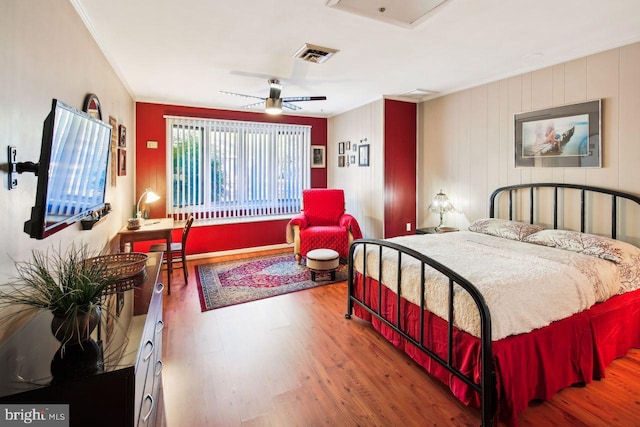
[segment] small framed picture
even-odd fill
[[[111,185],[114,186],[117,184],[117,179],[118,171],[117,162],[115,161],[117,154],[118,145],[117,124],[117,120],[115,117],[109,116],[109,123],[112,127],[111,142],[111,149],[110,153],[111,161],[110,160],[111,166],[110,174],[111,180]]]
[[[126,127],[123,125],[119,125],[119,133],[118,146],[121,148],[126,148]]]
[[[325,146],[317,145],[311,145],[311,168],[326,168],[325,153]]]
[[[345,167],[345,156],[343,155],[339,155],[338,158],[338,167]]]
[[[351,149],[351,143],[350,141],[346,141],[346,151],[352,150]]]
[[[345,142],[339,142],[338,147],[338,154],[341,155],[345,154]]]
[[[352,154],[351,156],[350,154],[350,163],[355,165],[356,163],[356,155]]]
[[[369,144],[360,144],[358,148],[358,154],[359,152],[358,161],[358,165],[361,166],[369,166]]]
[[[121,148],[118,148],[118,176],[125,176],[126,174],[126,150]]]
[[[352,150],[353,152],[357,152],[358,150],[358,145],[354,143],[353,145],[352,143]]]

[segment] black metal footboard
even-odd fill
[[[412,249],[388,241],[375,239],[361,239],[353,242],[350,248],[348,262],[348,304],[346,318],[351,318],[355,304],[361,307],[401,336],[466,384],[480,395],[482,426],[487,427],[493,424],[496,407],[496,394],[495,375],[492,356],[491,316],[483,297],[475,286],[455,272],[434,260]],[[425,320],[424,315],[420,315],[419,338],[415,340],[402,326],[401,300],[403,295],[401,284],[403,272],[401,268],[403,257],[411,257],[420,263],[421,278],[420,289],[420,312],[424,313],[426,305],[425,298],[425,269],[435,269],[448,278],[448,334],[446,358],[442,358],[424,345]],[[362,290],[362,300],[356,296],[354,282],[356,275],[354,264],[356,252],[360,247],[363,252],[363,277],[372,276],[367,273],[367,257],[371,249],[378,251],[378,267],[379,277],[371,277],[382,284],[383,259],[383,248],[397,252],[397,275],[398,287],[395,319],[390,320],[382,315],[380,303],[377,308],[370,308],[365,302],[366,286]],[[453,363],[454,345],[454,285],[458,285],[471,296],[478,310],[481,328],[480,333],[480,369],[481,373],[479,382],[460,371]],[[382,286],[378,286],[378,301],[382,300]]]

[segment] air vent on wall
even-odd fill
[[[306,43],[302,46],[293,56],[298,59],[310,62],[319,64],[327,61],[333,55],[338,52],[338,50],[319,46]]]

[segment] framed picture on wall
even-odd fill
[[[118,136],[116,131],[117,129],[117,121],[115,117],[109,115],[109,123],[112,127],[111,142],[111,152],[110,150],[111,166],[110,175],[111,181],[111,185],[115,186],[117,183],[118,168],[116,159],[118,146]]]
[[[601,167],[601,100],[594,100],[581,103],[515,114],[514,118],[515,126],[515,167]]]
[[[121,148],[126,148],[126,127],[123,125],[119,125],[119,137],[118,142],[119,140],[118,146]]]
[[[118,148],[118,157],[117,161],[118,165],[118,176],[125,176],[126,174],[126,149]]]
[[[360,144],[358,148],[358,165],[361,166],[369,166],[369,144]]]
[[[338,167],[345,167],[345,156],[343,155],[339,155],[338,158]]]
[[[311,168],[326,168],[325,153],[325,147],[320,145],[311,145]]]
[[[343,154],[345,153],[345,142],[339,142],[338,147],[338,154],[342,155]]]

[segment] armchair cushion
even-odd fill
[[[349,238],[347,229],[338,225],[330,226],[310,226],[300,231],[301,254],[305,256],[309,251],[320,248],[331,249],[338,252],[339,256],[344,258],[348,255],[347,250],[349,246]]]
[[[319,191],[316,189],[311,189],[307,190],[303,190],[303,212],[307,219],[309,225],[313,226],[334,225],[338,224],[340,217],[345,211],[344,195],[343,190],[337,189],[323,189]]]

